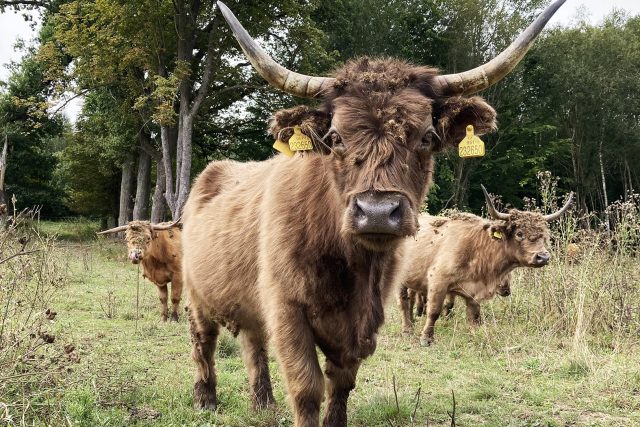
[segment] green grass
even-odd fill
[[[35,228],[44,236],[50,237],[54,237],[59,240],[78,242],[88,242],[96,240],[96,232],[100,230],[100,225],[98,221],[91,220],[83,218],[78,218],[70,221],[40,221],[35,224]]]
[[[390,304],[385,325],[380,332],[377,352],[364,362],[349,402],[349,426],[449,426],[453,392],[456,401],[455,416],[457,426],[640,426],[640,367],[637,317],[616,323],[617,311],[607,305],[617,298],[627,307],[639,307],[638,290],[627,296],[617,295],[613,285],[635,283],[640,275],[637,261],[621,262],[608,270],[600,268],[596,259],[574,266],[558,263],[540,271],[523,270],[514,277],[512,297],[496,299],[483,306],[484,324],[476,329],[467,326],[461,301],[450,320],[438,321],[435,346],[421,348],[417,334],[424,320],[420,318],[413,336],[402,335],[395,301]],[[275,411],[251,412],[247,380],[237,341],[227,333],[221,338],[217,356],[219,410],[215,413],[197,411],[192,408],[192,384],[195,368],[191,360],[188,326],[184,312],[179,323],[161,323],[155,287],[138,276],[137,267],[127,263],[124,244],[104,241],[64,248],[71,278],[50,303],[58,317],[47,325],[56,342],[39,348],[35,359],[47,364],[35,383],[26,377],[21,384],[13,380],[12,388],[0,387],[0,419],[6,423],[93,426],[149,425],[160,426],[199,425],[224,426],[288,426],[293,424],[277,362],[272,360],[271,369],[277,403]],[[73,344],[79,361],[65,354],[64,345]],[[0,378],[17,374],[3,371],[0,363]],[[139,284],[140,298],[136,308],[136,289]]]

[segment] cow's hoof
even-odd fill
[[[162,322],[167,322],[168,317],[166,316],[168,315],[163,314],[161,317]]]
[[[423,347],[427,347],[431,346],[433,342],[433,338],[425,338],[421,337],[420,340],[420,345]]]
[[[194,408],[195,410],[199,410],[215,412],[217,408],[217,403],[214,401],[206,401],[202,402],[198,402],[194,403]]]
[[[171,316],[171,320],[177,322],[179,321],[179,317],[177,312],[173,312]]]

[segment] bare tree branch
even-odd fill
[[[204,99],[207,95],[213,73],[214,53],[217,46],[215,38],[215,31],[217,27],[220,14],[217,12],[213,19],[213,24],[209,33],[205,67],[201,85],[189,111],[189,115],[192,119],[196,115]]]

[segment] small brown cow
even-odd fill
[[[217,404],[214,353],[221,325],[240,336],[254,408],[262,408],[274,402],[268,366],[267,337],[272,341],[293,410],[296,426],[318,427],[321,402],[327,394],[324,426],[347,426],[347,398],[355,386],[358,367],[376,348],[378,330],[384,321],[384,304],[393,292],[394,278],[398,270],[398,250],[405,236],[416,235],[418,210],[431,182],[435,153],[458,144],[471,124],[479,134],[495,129],[495,111],[479,97],[463,98],[493,84],[512,70],[563,0],[551,5],[502,55],[476,69],[453,75],[439,75],[435,69],[392,59],[361,58],[347,62],[333,77],[307,76],[288,70],[275,62],[248,34],[229,9],[219,2],[219,8],[252,65],[270,84],[291,94],[320,99],[317,107],[301,106],[277,112],[272,119],[269,132],[282,143],[307,150],[290,158],[283,155],[253,165],[234,188],[207,195],[219,179],[228,180],[227,172],[212,174],[218,163],[214,162],[198,177],[184,209],[183,272],[189,299],[193,346],[192,356],[197,365],[194,398],[196,407],[214,409]],[[317,347],[326,357],[324,372],[318,360]],[[299,145],[293,142],[292,134],[297,134]]]
[[[558,212],[546,216],[535,212],[525,212],[513,209],[507,214],[497,212],[483,185],[482,187],[492,221],[468,213],[456,214],[448,218],[421,215],[420,230],[416,239],[407,239],[404,248],[402,272],[398,277],[399,283],[404,287],[425,293],[427,297],[426,323],[420,337],[421,345],[429,345],[433,342],[434,326],[442,311],[446,296],[452,293],[465,299],[467,306],[467,320],[474,325],[480,322],[480,302],[490,299],[499,292],[510,272],[517,267],[543,267],[550,261],[550,255],[545,246],[549,238],[548,222],[558,218],[571,207],[572,193],[567,202]],[[411,332],[410,300],[401,286],[398,301],[402,312],[403,331]]]
[[[413,322],[414,306],[415,308],[415,315],[419,317],[423,316],[427,300],[427,294],[413,289],[409,289],[402,287],[400,294],[400,298],[405,298],[405,292],[408,299],[410,321]],[[511,294],[511,275],[509,272],[503,279],[501,285],[497,288],[497,293],[499,296],[506,297]],[[454,307],[456,294],[451,292],[447,294],[444,304],[444,316],[449,316]],[[405,328],[405,332],[409,332],[411,331]],[[403,325],[407,323],[405,319]]]
[[[168,284],[171,283],[171,292],[172,310],[171,319],[175,321],[179,319],[178,311],[182,292],[182,260],[181,231],[178,220],[170,223],[152,224],[147,221],[132,221],[125,225],[98,233],[102,234],[115,233],[125,231],[125,239],[127,243],[129,260],[134,264],[142,263],[143,271],[143,276],[156,285],[161,305],[161,319],[166,322],[168,315]]]

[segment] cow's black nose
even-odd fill
[[[535,263],[540,266],[544,266],[544,265],[548,264],[549,260],[550,260],[550,256],[549,252],[544,251],[546,252],[540,252],[536,254],[535,259]]]
[[[404,196],[398,193],[380,192],[367,192],[357,195],[354,199],[354,225],[357,233],[362,234],[383,234],[402,235],[402,222],[406,209],[407,202]]]

